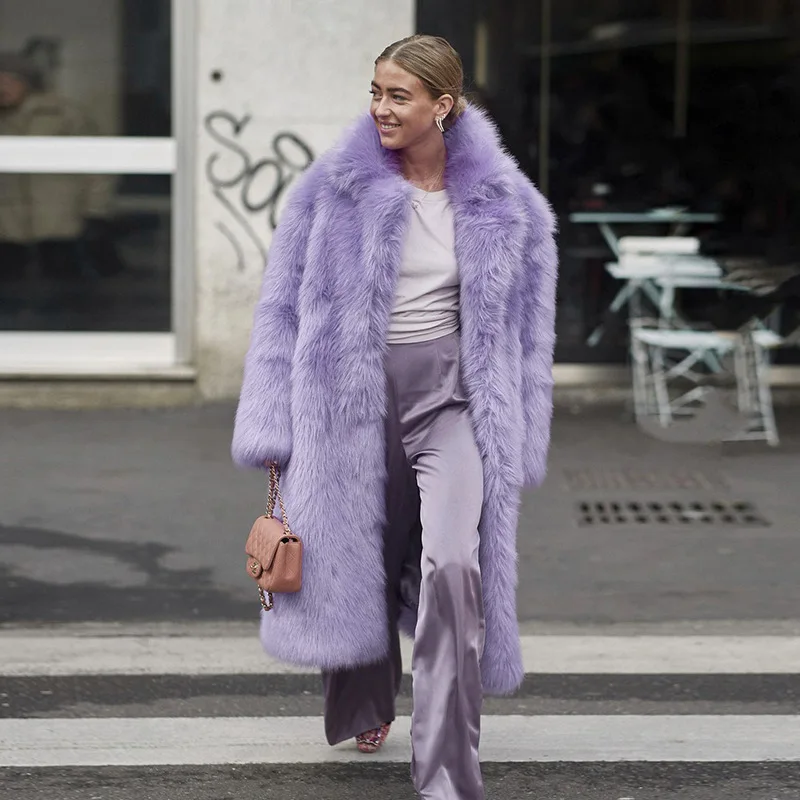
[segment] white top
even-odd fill
[[[404,244],[395,297],[388,333],[388,342],[393,344],[429,341],[457,331],[459,327],[459,275],[454,249],[454,227],[452,210],[446,190],[428,192],[413,186],[412,193],[412,210]]]

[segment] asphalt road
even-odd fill
[[[262,496],[261,476],[235,471],[227,456],[232,406],[221,405],[164,411],[0,412],[0,798],[76,800],[263,798],[411,798],[403,722],[399,721],[382,761],[323,746],[319,678],[260,665],[236,643],[254,640],[258,607],[238,556]],[[800,416],[788,409],[780,417],[782,445],[777,451],[754,445],[715,447],[660,443],[638,432],[623,410],[606,408],[575,414],[560,409],[555,422],[550,474],[543,489],[525,495],[520,526],[519,614],[530,652],[525,685],[514,697],[489,699],[484,706],[487,797],[553,800],[774,800],[800,797],[800,736],[791,739],[800,706],[800,658],[793,657],[800,627],[799,543],[797,487],[800,476]],[[219,673],[163,654],[193,635],[232,654]],[[60,639],[95,644],[96,663],[75,665],[55,644]],[[404,720],[412,709],[408,675],[397,706]],[[171,721],[189,733],[168,741]],[[138,661],[129,656],[131,642],[143,652]],[[282,741],[288,735],[298,738],[293,749]]]
[[[311,798],[330,800],[380,797],[384,800],[412,800],[417,796],[409,786],[406,766],[371,764],[366,766],[350,765],[326,765],[299,769],[295,766],[214,766],[199,768],[85,769],[25,771],[19,770],[4,771],[3,778],[10,797],[27,800],[56,797],[60,800],[216,800],[307,800]],[[554,764],[519,765],[487,764],[484,768],[487,796],[493,800],[675,800],[794,800],[800,796],[800,778],[796,764]]]
[[[233,406],[218,405],[175,410],[66,412],[0,411],[0,624],[165,621],[245,620],[253,615],[252,588],[239,560],[242,543],[263,499],[263,476],[234,469],[228,455]],[[777,450],[756,444],[722,447],[666,444],[641,434],[621,409],[610,408],[575,414],[560,408],[555,419],[549,478],[542,489],[525,494],[519,527],[520,581],[518,600],[520,621],[592,624],[726,620],[792,620],[800,615],[800,584],[795,577],[800,550],[796,488],[800,479],[800,414],[786,408],[780,418],[782,445]],[[709,518],[695,508],[732,507],[745,502],[754,509],[756,524],[715,511]],[[594,513],[587,525],[584,506],[638,506],[639,512]]]

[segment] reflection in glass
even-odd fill
[[[4,172],[0,165],[0,330],[130,332],[167,331],[171,329],[170,229],[171,219],[171,181],[168,176],[71,174],[21,174]],[[0,0],[0,157],[3,137],[171,136],[171,0]],[[53,138],[52,148],[59,148],[59,138]]]
[[[717,258],[721,265],[746,262],[762,286],[768,276],[800,271],[800,19],[800,4],[795,0],[545,0],[475,1],[468,20],[457,0],[419,0],[419,16],[427,30],[448,36],[462,53],[477,96],[497,122],[509,149],[552,201],[560,219],[560,270],[556,360],[570,362],[623,362],[628,354],[627,314],[609,314],[609,306],[621,286],[607,274],[606,263],[615,259],[596,222],[579,224],[569,221],[574,212],[621,212],[638,217],[637,224],[616,224],[616,236],[690,234],[699,237],[703,254]],[[751,308],[768,311],[768,303],[754,302],[754,293],[691,289],[680,291],[683,316],[699,326],[735,327]],[[780,332],[788,333],[800,326],[800,277],[783,290]],[[703,216],[690,225],[656,224],[648,213],[671,207]],[[778,361],[798,360],[800,349],[779,354]],[[606,323],[600,340],[589,337],[600,321]]]
[[[81,331],[106,332],[154,332],[171,330],[170,242],[171,212],[171,180],[166,176],[125,176],[0,174],[0,330]]]
[[[9,107],[18,106],[21,116],[13,125],[0,123],[0,135],[56,135],[171,136],[171,0],[0,0],[0,97],[1,115],[8,116]]]

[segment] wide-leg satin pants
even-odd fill
[[[459,370],[459,335],[455,333],[428,342],[390,345],[386,365],[388,406],[387,421],[387,519],[384,542],[389,613],[390,655],[385,661],[363,667],[323,674],[326,736],[331,745],[395,719],[395,701],[402,675],[397,622],[401,596],[414,603],[416,591],[409,597],[405,587],[417,583],[419,594],[412,664],[413,696],[411,774],[419,796],[433,800],[485,800],[478,754],[482,697],[480,662],[484,640],[484,622],[479,559],[479,524],[483,499],[483,469],[469,417]],[[418,561],[408,554],[420,540],[409,531],[409,521],[418,517],[421,524],[421,573],[413,576],[408,569]],[[354,602],[370,603],[370,598],[359,596],[354,586]]]

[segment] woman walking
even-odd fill
[[[398,628],[413,636],[412,778],[420,796],[434,800],[484,799],[478,752],[482,695],[512,693],[524,678],[515,607],[517,518],[521,488],[540,483],[545,473],[551,415],[556,269],[553,216],[547,203],[503,150],[491,121],[463,99],[461,59],[444,39],[417,35],[389,46],[376,61],[370,111],[348,131],[338,145],[314,162],[293,192],[275,234],[257,310],[234,433],[233,457],[241,465],[257,467],[276,462],[282,470],[282,490],[292,525],[305,541],[303,590],[276,598],[275,609],[261,616],[264,649],[279,659],[323,669],[326,735],[331,745],[355,736],[360,750],[374,753],[387,737],[402,673]]]

